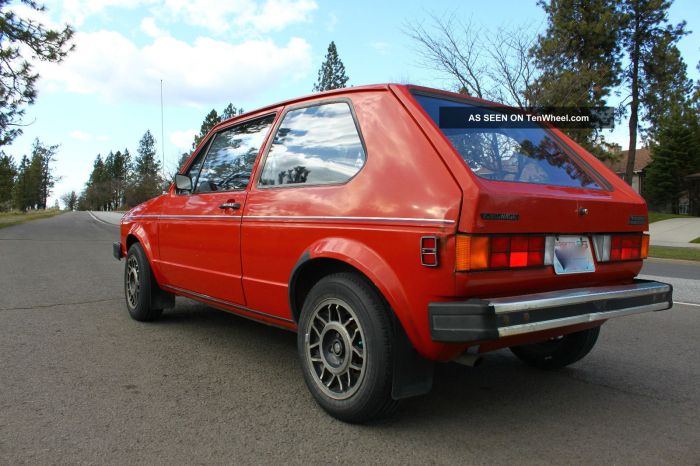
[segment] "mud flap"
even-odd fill
[[[155,286],[152,286],[151,294],[150,299],[151,309],[172,309],[175,305],[175,295],[171,293],[167,292],[163,290],[158,286],[154,276],[151,274],[151,283]]]
[[[434,362],[423,358],[415,349],[406,334],[401,324],[394,315],[393,320],[394,328],[392,398],[398,400],[426,394],[431,390],[433,382]]]

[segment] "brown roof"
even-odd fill
[[[651,162],[651,156],[649,148],[637,148],[635,155],[634,171],[636,172],[644,170]],[[621,157],[616,161],[607,163],[614,172],[619,173],[624,173],[626,169],[628,154],[629,151],[621,151]]]

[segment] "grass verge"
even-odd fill
[[[648,223],[652,223],[664,220],[676,218],[688,218],[691,216],[686,215],[676,214],[664,213],[648,211]]]
[[[700,261],[700,249],[679,247],[655,246],[649,246],[649,257],[672,259],[680,259],[685,260]]]
[[[0,213],[0,228],[8,227],[19,224],[38,219],[47,218],[63,213],[64,211],[57,209],[48,209],[44,210],[29,211],[25,213],[14,211]]]

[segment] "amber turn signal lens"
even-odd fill
[[[489,246],[489,237],[481,236],[456,236],[456,270],[461,271],[476,270],[488,268]]]
[[[649,248],[650,235],[646,234],[645,233],[642,237],[641,252],[641,258],[645,260],[648,256]]]

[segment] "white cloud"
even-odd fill
[[[336,14],[335,13],[331,13],[328,15],[328,19],[326,25],[326,30],[329,32],[334,32],[337,24],[338,22],[338,18]]]
[[[140,27],[143,32],[150,37],[155,38],[161,37],[170,35],[168,33],[157,26],[153,17],[146,17],[141,22]]]
[[[69,133],[69,136],[74,139],[82,141],[87,141],[92,139],[92,135],[88,133],[78,130],[76,130]]]
[[[189,130],[169,132],[169,138],[170,142],[179,149],[186,150],[190,150],[195,136],[199,133],[194,129],[189,129]]]
[[[318,8],[315,0],[229,0],[222,2],[218,0],[47,0],[49,10],[63,21],[79,27],[90,17],[104,13],[111,8],[131,9],[146,8],[153,14],[163,19],[178,21],[205,28],[215,34],[220,34],[235,29],[255,30],[263,33],[282,29],[290,24],[308,21],[312,12]]]
[[[174,20],[181,20],[189,24],[205,28],[216,35],[231,31],[241,34],[250,32],[261,33],[280,30],[291,24],[309,21],[311,12],[317,9],[317,3],[312,0],[267,0],[262,3],[251,0],[230,0],[223,2],[216,0],[164,0],[164,4],[156,8],[161,14]]]
[[[236,19],[236,23],[241,26],[251,25],[256,31],[266,32],[274,30],[280,30],[289,25],[295,23],[308,21],[310,13],[317,8],[317,4],[312,0],[267,0],[262,6],[257,8],[253,13],[242,14]]]
[[[102,31],[75,34],[76,50],[60,65],[43,63],[39,64],[43,90],[59,89],[82,94],[99,94],[109,99],[122,99],[159,101],[160,95],[160,79],[164,81],[168,104],[206,105],[223,101],[236,101],[245,100],[276,85],[305,76],[310,68],[310,45],[303,39],[293,38],[280,47],[271,40],[247,40],[235,44],[204,37],[196,38],[192,44],[167,36],[157,37],[141,48],[117,31]]]
[[[373,41],[375,42],[370,42],[368,45],[372,48],[376,50],[379,54],[383,55],[387,55],[391,46],[389,43],[381,41]]]
[[[88,17],[101,13],[106,9],[111,7],[115,7],[131,9],[146,5],[153,5],[157,0],[47,0],[48,10],[58,12],[62,20],[74,26],[81,26]]]

